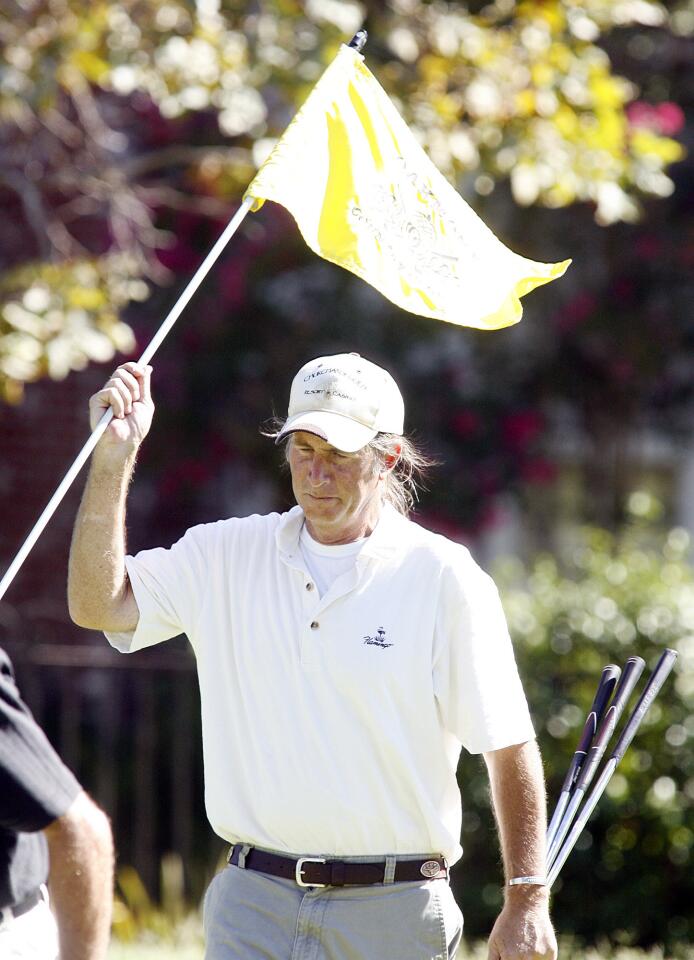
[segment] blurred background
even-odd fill
[[[683,957],[694,939],[692,848],[694,837],[694,583],[690,537],[694,527],[694,329],[692,143],[694,11],[690,4],[626,0],[498,0],[490,3],[182,0],[5,0],[0,13],[0,492],[0,570],[5,570],[88,434],[87,400],[123,358],[137,358],[236,208],[245,187],[337,49],[364,25],[369,31],[366,60],[438,167],[507,246],[535,260],[574,259],[565,278],[526,297],[520,325],[487,334],[406,315],[358,279],[309,253],[288,213],[270,203],[248,218],[154,360],[155,425],[143,450],[130,500],[129,548],[169,544],[193,523],[289,507],[292,496],[275,447],[258,432],[263,420],[285,412],[290,380],[301,363],[316,355],[354,349],[392,370],[408,399],[407,427],[439,463],[417,508],[417,521],[467,544],[501,587],[546,764],[552,803],[557,796],[602,667],[638,653],[652,666],[665,645],[680,650],[677,665],[557,884],[554,911],[558,932],[578,943],[652,947]],[[71,626],[65,603],[66,557],[82,479],[67,497],[0,605],[0,642],[11,653],[27,700],[68,763],[113,818],[120,865],[116,933],[127,939],[145,924],[173,937],[219,863],[224,846],[208,827],[203,810],[198,698],[193,659],[183,638],[130,658],[112,653],[103,637]],[[486,935],[500,903],[500,867],[481,762],[466,756],[461,763],[465,854],[453,877],[471,941]]]

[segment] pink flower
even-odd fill
[[[175,273],[180,273],[184,274],[192,272],[199,264],[201,260],[200,254],[184,241],[181,241],[172,248],[166,249],[167,248],[156,250],[157,257],[163,266]]]
[[[673,102],[663,102],[655,108],[660,125],[660,131],[663,135],[672,136],[678,133],[683,129],[685,122],[685,116],[681,107]]]
[[[532,442],[541,432],[543,425],[543,417],[535,410],[524,410],[507,415],[501,422],[502,435],[509,447],[515,450],[522,449]]]
[[[652,106],[642,101],[634,101],[627,106],[626,113],[629,124],[633,127],[645,127],[653,130],[654,119],[655,121],[654,112]]]
[[[683,129],[685,121],[684,111],[674,102],[667,101],[656,105],[651,105],[641,101],[635,101],[627,107],[627,116],[630,126],[636,128],[641,127],[665,136],[673,136]]]

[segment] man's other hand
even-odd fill
[[[536,890],[531,893],[517,895],[515,890],[509,896],[494,926],[489,939],[488,960],[556,960],[558,952],[556,939],[549,914],[547,891]]]

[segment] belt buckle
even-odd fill
[[[325,858],[315,857],[301,857],[296,861],[295,874],[295,880],[298,886],[306,888],[307,887],[326,887],[328,884],[318,883],[306,883],[302,878],[304,864],[309,862],[316,863],[325,863],[327,862]]]

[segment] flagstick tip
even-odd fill
[[[361,53],[368,39],[368,33],[365,29],[361,29],[352,38],[348,45],[349,47],[354,49],[359,53]]]

